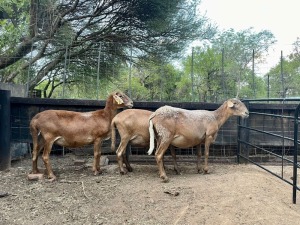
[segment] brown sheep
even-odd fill
[[[106,104],[104,109],[88,112],[78,112],[62,110],[47,110],[39,113],[33,117],[30,123],[30,130],[33,140],[32,174],[40,173],[37,167],[37,161],[40,150],[44,149],[42,157],[49,180],[55,180],[56,178],[52,170],[49,160],[49,156],[53,144],[57,144],[61,146],[70,147],[79,147],[90,144],[94,144],[94,154],[93,171],[95,175],[101,173],[100,168],[101,145],[104,140],[110,137],[110,125],[113,118],[116,115],[119,108],[129,107],[130,109],[133,105],[133,102],[128,96],[121,92],[113,92],[107,99]]]
[[[144,147],[148,147],[150,139],[148,128],[148,122],[149,118],[152,113],[153,112],[145,110],[137,109],[129,109],[121,112],[112,120],[111,127],[111,147],[112,151],[115,151],[116,135],[116,127],[117,129],[121,140],[118,148],[116,152],[120,171],[121,174],[126,174],[126,171],[124,170],[123,163],[124,162],[128,171],[131,172],[132,168],[129,163],[125,155],[126,147],[129,143],[134,146]]]
[[[115,151],[116,135],[116,127],[117,129],[121,140],[118,148],[116,152],[117,156],[117,160],[119,165],[120,173],[125,175],[128,170],[130,173],[132,169],[129,163],[127,158],[125,157],[125,153],[126,147],[129,142],[132,146],[145,147],[149,147],[150,138],[149,129],[149,118],[153,112],[151,111],[139,109],[127,109],[117,114],[112,121],[111,126],[112,133],[111,134],[111,147],[112,151]],[[178,166],[176,160],[175,148],[172,146],[170,146],[171,153],[173,160],[175,173],[179,174]],[[123,163],[125,163],[127,171],[124,171]]]
[[[217,133],[221,126],[226,122],[228,118],[235,115],[240,116],[245,118],[249,116],[248,108],[239,100],[234,98],[226,101],[217,109],[213,111],[201,110],[188,110],[167,106],[160,107],[149,117],[150,147],[148,152],[149,156],[154,151],[154,138],[156,134],[157,145],[157,149],[155,153],[155,157],[158,165],[160,176],[167,183],[168,178],[165,172],[163,164],[163,156],[169,145],[172,145],[179,148],[186,148],[198,145],[204,142],[205,148],[204,173],[208,173],[208,164],[209,148],[210,144],[214,142],[217,136]]]

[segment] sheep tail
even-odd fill
[[[113,120],[111,124],[111,148],[112,152],[115,152],[116,135],[116,130],[114,120]]]
[[[151,155],[154,149],[154,144],[155,146],[154,141],[154,135],[155,137],[154,132],[153,124],[152,120],[153,118],[152,116],[149,120],[149,126],[150,140],[150,144],[148,152],[148,155]]]

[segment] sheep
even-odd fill
[[[78,112],[62,110],[46,110],[35,115],[30,122],[30,130],[33,141],[32,166],[31,174],[38,174],[39,172],[37,165],[38,155],[41,150],[44,148],[42,158],[45,166],[48,179],[52,181],[56,179],[56,177],[53,172],[49,160],[49,156],[53,144],[57,144],[66,147],[79,147],[90,144],[94,144],[94,160],[92,169],[95,175],[100,174],[100,167],[101,145],[104,139],[110,138],[110,125],[113,118],[117,113],[117,109],[126,107],[130,108],[133,107],[133,101],[128,96],[121,92],[117,91],[110,94],[107,98],[105,108],[99,110],[88,112]]]
[[[145,147],[149,147],[150,138],[148,125],[149,123],[149,118],[153,112],[151,111],[139,109],[127,109],[117,114],[113,119],[111,125],[111,147],[112,151],[115,151],[116,135],[116,128],[117,128],[121,141],[118,148],[116,152],[117,156],[117,160],[119,165],[120,173],[123,175],[128,172],[126,171],[132,172],[132,168],[129,163],[127,158],[125,157],[125,153],[126,147],[129,143],[133,146]],[[174,169],[177,174],[180,174],[176,160],[175,148],[172,146],[170,146],[171,153],[174,165]],[[124,170],[123,163],[125,163],[127,171]]]
[[[204,143],[205,147],[204,173],[208,173],[208,160],[210,144],[214,142],[217,136],[217,133],[220,128],[227,120],[230,116],[240,116],[246,119],[249,115],[248,109],[239,99],[234,98],[226,101],[217,109],[213,111],[201,110],[188,110],[167,106],[160,107],[150,116],[149,121],[150,145],[148,153],[150,156],[154,149],[154,138],[156,134],[157,148],[155,155],[156,161],[158,166],[160,177],[164,182],[169,182],[163,166],[163,157],[166,150],[170,144],[176,147],[182,148],[186,148],[198,145]]]
[[[128,171],[132,173],[132,168],[129,163],[125,155],[126,146],[130,142],[131,145],[142,147],[148,147],[150,139],[148,128],[148,120],[152,112],[150,111],[138,109],[128,109],[121,112],[112,120],[111,127],[111,147],[112,151],[115,151],[116,135],[116,127],[117,129],[121,140],[118,148],[116,152],[120,171],[121,174],[126,174],[126,171],[124,169],[123,164],[123,160]]]

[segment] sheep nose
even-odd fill
[[[133,102],[132,101],[128,103],[127,106],[128,108],[132,108],[133,106]]]
[[[246,110],[245,115],[246,118],[249,117],[249,112],[247,111]]]

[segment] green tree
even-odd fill
[[[195,47],[193,57],[190,55],[183,61],[184,69],[184,75],[179,83],[177,84],[180,91],[190,97],[190,100],[205,101],[210,101],[217,102],[228,98],[237,96],[243,98],[264,97],[266,93],[264,83],[264,79],[255,74],[252,69],[253,53],[254,50],[254,59],[256,63],[262,62],[268,49],[275,41],[273,35],[268,31],[262,31],[256,34],[251,28],[240,32],[236,32],[232,29],[219,34],[218,37],[202,47]],[[193,87],[195,93],[191,93]]]
[[[269,93],[269,97],[273,98],[298,97],[300,96],[300,89],[299,85],[300,81],[300,56],[299,52],[300,46],[300,38],[296,38],[298,39],[293,43],[294,49],[292,53],[285,60],[283,57],[282,62],[280,62],[268,72],[264,78],[269,79],[269,88],[268,86]]]
[[[112,70],[116,68],[116,63],[112,65],[111,61],[124,63],[130,59],[129,52],[132,48],[136,59],[152,55],[159,57],[164,60],[168,58],[176,57],[188,43],[196,38],[209,39],[215,34],[215,28],[211,26],[206,18],[195,14],[198,0],[189,1],[183,0],[174,1],[144,0],[100,1],[92,0],[88,3],[83,0],[68,1],[48,0],[10,0],[5,0],[0,7],[0,11],[7,16],[1,20],[0,34],[0,70],[2,82],[16,82],[27,81],[24,77],[29,78],[29,85],[31,90],[42,82],[52,84],[43,86],[51,89],[47,93],[52,93],[55,88],[60,85],[62,79],[72,79],[63,81],[66,83],[74,83],[79,82],[76,78],[76,70],[90,72],[89,69],[79,68],[85,66],[87,52],[92,54],[88,58],[90,66],[97,68],[98,64],[97,53],[101,47],[106,54],[101,69]],[[75,66],[69,67],[68,76],[65,76],[65,70],[66,58]],[[102,43],[110,43],[115,45],[113,52],[110,47]],[[24,72],[30,69],[30,73]]]
[[[249,78],[254,76],[254,81],[256,81],[256,75],[248,72],[249,68],[251,68],[253,60],[258,64],[264,61],[267,52],[271,45],[273,45],[276,41],[273,34],[267,30],[263,30],[257,33],[253,31],[253,27],[248,29],[237,32],[232,29],[226,31],[219,34],[212,42],[212,46],[218,51],[224,51],[224,57],[225,59],[224,68],[226,79],[230,83],[227,83],[225,88],[228,90],[234,90],[234,94],[233,92],[228,93],[229,95],[234,96],[241,96],[242,88],[250,85],[252,89],[257,89],[259,84],[255,83],[253,87],[253,79]],[[254,94],[259,90],[253,90],[253,94],[246,97],[255,97]],[[229,86],[234,83],[235,87]],[[247,81],[247,83],[243,82]]]
[[[184,88],[183,92],[187,91],[185,86],[191,87],[189,91],[190,92],[191,100],[204,101],[204,102],[211,101],[216,101],[221,92],[222,82],[220,78],[221,63],[222,61],[220,52],[217,52],[209,46],[203,47],[195,47],[193,50],[192,55],[190,55],[185,59],[183,63],[185,75],[182,78],[183,84],[179,85],[179,86]],[[194,93],[192,93],[192,85],[193,87]],[[190,77],[190,79],[187,78]]]
[[[180,71],[173,66],[172,64],[165,62],[160,61],[156,58],[142,60],[138,63],[132,68],[131,77],[131,97],[137,100],[146,101],[144,100],[159,101],[172,101],[181,100],[181,98],[176,95],[176,84],[180,79]],[[127,69],[123,74],[119,80],[115,85],[121,89],[129,91],[129,75],[130,73]]]

